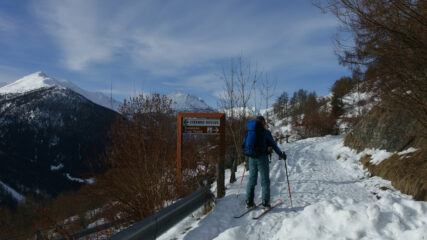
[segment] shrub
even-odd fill
[[[141,95],[125,100],[120,110],[124,117],[118,118],[113,125],[109,135],[111,144],[103,157],[105,166],[107,170],[105,174],[97,178],[97,190],[96,194],[107,198],[110,202],[111,208],[129,218],[136,220],[142,219],[150,215],[157,210],[163,208],[166,202],[176,197],[176,142],[175,119],[172,115],[171,100],[157,94],[147,96]]]

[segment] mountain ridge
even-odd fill
[[[40,89],[54,87],[60,89],[69,89],[83,96],[94,103],[113,110],[117,111],[119,104],[116,100],[109,98],[102,93],[98,92],[91,92],[83,89],[76,85],[70,81],[66,80],[60,80],[51,77],[41,71],[37,71],[37,72],[27,75],[21,78],[16,81],[6,85],[0,88],[0,94],[7,95],[21,95],[31,91],[36,91]]]
[[[0,186],[0,204],[5,204],[11,206],[15,204],[10,197],[11,193],[7,187],[24,196],[30,194],[53,197],[66,190],[75,190],[82,184],[74,179],[91,177],[91,171],[97,171],[96,166],[99,161],[99,156],[105,149],[107,141],[107,134],[113,121],[118,117],[118,113],[108,108],[97,104],[68,88],[48,85],[18,93],[9,92],[0,95],[0,179],[5,185]]]

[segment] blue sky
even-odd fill
[[[300,88],[316,92],[320,95],[327,95],[334,80],[349,73],[347,69],[339,65],[333,49],[333,38],[338,32],[339,23],[334,16],[323,14],[307,0],[272,0],[266,1],[244,0],[240,1],[228,0],[156,1],[70,0],[58,1],[43,0],[33,1],[29,0],[11,1],[0,1],[0,82],[12,82],[23,76],[40,70],[53,77],[60,79],[68,79],[86,90],[110,93],[110,83],[112,82],[114,96],[118,101],[137,92],[157,92],[168,94],[175,90],[191,93],[203,98],[212,106],[216,107],[217,97],[222,91],[222,83],[218,76],[223,67],[227,68],[230,58],[241,55],[255,64],[277,82],[275,96],[286,90],[289,94]]]

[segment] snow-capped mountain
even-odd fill
[[[168,98],[172,100],[172,109],[177,112],[217,112],[213,108],[206,104],[203,99],[190,94],[183,93],[179,91],[175,91],[167,96]]]
[[[107,139],[106,136],[112,123],[118,116],[116,110],[119,104],[100,93],[93,93],[80,88],[69,81],[56,79],[48,76],[42,72],[36,72],[0,88],[0,204],[14,205],[13,201],[21,201],[22,197],[30,193],[43,196],[55,196],[63,191],[77,188],[90,177],[89,173],[96,165],[100,155],[105,149]],[[209,106],[200,98],[179,92],[174,92],[168,96],[173,102],[173,109],[178,112],[214,112],[215,110]],[[89,161],[93,168],[88,166]]]
[[[11,196],[16,200],[20,200],[16,196],[24,196],[28,193],[45,196],[55,196],[65,190],[75,189],[80,186],[83,180],[90,177],[89,171],[94,170],[100,154],[105,151],[106,141],[106,135],[112,123],[119,116],[116,112],[107,107],[103,97],[96,98],[97,94],[92,94],[79,88],[67,81],[61,81],[51,78],[40,72],[36,72],[0,89],[0,182],[0,203],[11,204]]]
[[[102,93],[96,92],[90,92],[82,89],[71,82],[66,80],[59,80],[48,76],[44,73],[40,71],[31,74],[26,76],[14,82],[0,88],[0,94],[23,94],[27,92],[33,91],[44,88],[50,88],[54,87],[60,89],[69,89],[81,95],[94,103],[110,109],[117,110],[119,105],[117,101],[106,96]]]

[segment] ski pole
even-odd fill
[[[288,186],[289,195],[290,199],[291,207],[293,210],[293,206],[290,187],[288,176],[288,173],[286,160],[284,160],[285,163],[286,175]]]
[[[238,191],[237,197],[237,199],[240,193],[240,191],[244,177],[245,171],[246,171],[246,167],[244,165],[244,170],[242,175],[241,180]]]

